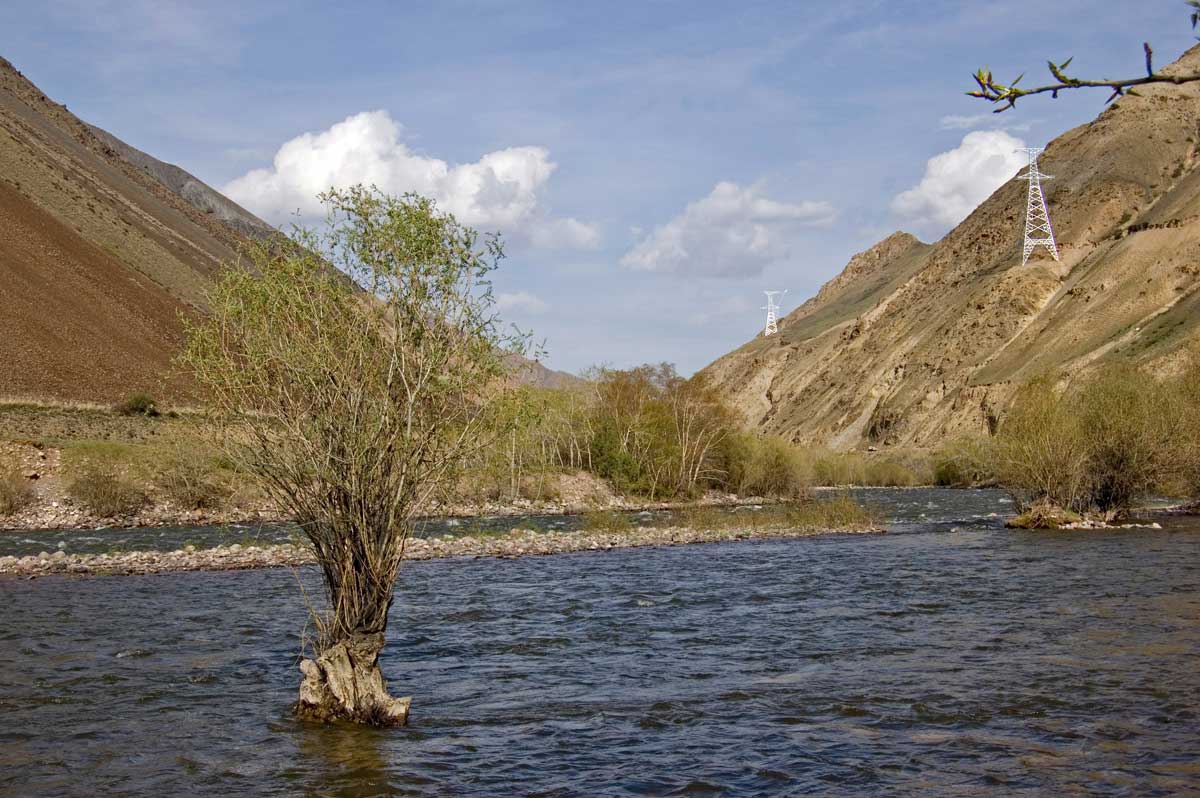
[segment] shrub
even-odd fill
[[[161,465],[156,481],[157,488],[175,505],[184,509],[213,509],[219,507],[229,495],[230,491],[218,478],[216,464],[202,453],[191,449],[181,447],[171,452]]]
[[[542,501],[555,502],[561,500],[561,494],[559,484],[558,475],[554,474],[539,473],[534,475],[528,475],[521,477],[518,486],[518,493],[522,498],[532,501]]]
[[[823,530],[864,529],[874,526],[878,520],[875,514],[846,494],[839,494],[833,497],[817,499],[809,498],[799,502],[773,505],[756,510],[745,509],[732,511],[724,509],[702,507],[690,508],[671,517],[665,523],[700,530],[755,529]]]
[[[1169,454],[1175,437],[1176,406],[1169,400],[1168,392],[1131,366],[1109,366],[1084,384],[1072,401],[1084,436],[1086,451],[1085,464],[1089,504],[1101,512],[1110,513],[1126,511],[1165,481],[1172,464]]]
[[[950,442],[936,452],[933,459],[933,478],[935,485],[951,487],[966,487],[987,484],[995,479],[989,467],[991,455],[988,449],[989,441],[978,438],[965,438]]]
[[[1035,501],[1022,513],[1007,523],[1007,527],[1022,529],[1058,529],[1070,524],[1076,523],[1083,519],[1080,515],[1072,511],[1058,507],[1043,498]]]
[[[143,491],[125,478],[117,471],[93,465],[86,465],[70,482],[67,488],[69,495],[97,516],[103,518],[121,517],[133,514],[145,504],[146,497]]]
[[[156,417],[160,414],[154,399],[145,393],[134,393],[121,402],[115,405],[114,409],[118,414],[126,416],[137,416]]]
[[[627,531],[632,528],[632,522],[627,514],[610,510],[598,510],[585,513],[583,517],[582,529],[586,532],[620,532]]]
[[[850,529],[861,530],[873,527],[879,522],[875,513],[846,494],[840,494],[832,498],[813,500],[786,508],[788,524],[791,528],[829,530]]]
[[[691,529],[702,530],[716,530],[746,525],[747,519],[755,517],[759,513],[751,512],[732,512],[711,507],[691,507],[677,513],[672,514],[666,522],[671,526],[679,526]]]
[[[863,485],[866,480],[866,464],[861,454],[851,452],[828,452],[818,457],[814,465],[814,475],[818,485],[829,486]]]
[[[18,513],[30,504],[34,498],[33,488],[17,469],[13,468],[0,469],[0,516],[12,515]]]
[[[1060,507],[1076,509],[1087,503],[1087,446],[1079,420],[1049,378],[1039,378],[1019,390],[1007,415],[1002,421],[991,449],[993,456],[991,467],[1001,485],[1009,492],[1021,512],[1038,500],[1047,500]]]
[[[999,483],[1011,492],[1023,512],[1035,504],[1050,505],[1077,512],[1099,511],[1109,516],[1127,511],[1140,500],[1170,481],[1192,445],[1179,446],[1179,431],[1188,429],[1179,394],[1127,365],[1109,365],[1065,395],[1056,390],[1048,379],[1038,379],[1021,389],[994,442],[991,466]]]
[[[870,461],[866,464],[863,484],[876,487],[910,487],[923,483],[915,471],[905,464],[895,460],[883,459]]]
[[[1170,395],[1174,408],[1173,417],[1176,421],[1176,433],[1171,442],[1169,459],[1177,466],[1170,478],[1180,494],[1194,498],[1200,498],[1200,355],[1193,355],[1183,373],[1170,384]]]
[[[749,495],[788,499],[800,498],[808,493],[812,480],[812,466],[804,451],[794,444],[782,438],[748,433],[732,433],[724,441],[723,462],[725,477],[722,485],[733,492],[745,496]]]

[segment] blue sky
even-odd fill
[[[849,257],[899,228],[934,241],[1017,168],[1011,147],[1042,144],[1102,110],[1101,93],[1028,100],[1002,116],[964,95],[975,67],[988,64],[1003,80],[1028,69],[1027,83],[1044,77],[1044,59],[1072,56],[1081,75],[1132,76],[1142,70],[1141,41],[1149,39],[1163,64],[1195,44],[1181,0],[989,0],[985,2],[798,0],[791,2],[448,2],[426,3],[120,2],[47,2],[0,9],[0,51],[48,94],[81,117],[222,189],[273,223],[309,212],[313,185],[360,180],[431,194],[472,224],[505,233],[510,256],[495,281],[505,315],[546,340],[548,366],[569,370],[667,360],[688,374],[754,335],[762,322],[762,289],[789,289],[787,311],[839,271]]]

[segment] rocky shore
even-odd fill
[[[0,514],[0,531],[34,530],[93,530],[99,528],[149,528],[171,526],[202,526],[282,522],[290,520],[286,513],[266,501],[249,506],[233,504],[216,508],[197,509],[180,507],[167,502],[147,502],[135,512],[118,517],[96,515],[58,490],[38,497],[27,506],[10,515]],[[594,477],[581,474],[563,478],[563,497],[555,500],[516,498],[506,500],[431,504],[424,512],[426,517],[463,518],[574,514],[599,510],[626,511],[663,510],[689,506],[732,506],[772,503],[763,497],[744,497],[712,491],[690,502],[649,502],[641,498],[614,494]]]
[[[427,538],[413,538],[407,542],[406,559],[423,560],[458,557],[485,557],[510,558],[648,546],[669,546],[773,538],[796,538],[830,534],[882,534],[883,529],[723,529],[709,530],[678,527],[638,527],[626,531],[612,532],[541,532],[525,529],[514,529],[503,535]],[[24,557],[0,557],[0,576],[32,578],[52,574],[87,575],[128,575],[201,570],[213,571],[309,565],[315,561],[304,546],[286,544],[262,547],[234,545],[200,549],[190,546],[170,552],[151,551],[71,555],[60,551]]]

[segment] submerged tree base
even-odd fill
[[[383,647],[384,637],[382,633],[355,636],[328,647],[315,659],[302,659],[300,666],[303,677],[295,710],[299,718],[321,722],[344,721],[376,726],[402,726],[407,724],[412,697],[394,698],[388,694],[378,663],[378,655]]]

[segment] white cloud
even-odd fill
[[[1019,122],[1010,114],[998,114],[991,112],[973,115],[947,115],[940,118],[938,127],[943,130],[971,130],[983,128],[1000,129],[1011,132],[1028,132],[1032,127],[1032,122],[1027,121]]]
[[[501,313],[513,312],[526,315],[536,315],[544,312],[548,307],[547,303],[535,295],[524,291],[501,293],[496,296],[495,307]]]
[[[705,197],[687,205],[683,212],[642,239],[621,258],[621,265],[631,270],[666,273],[684,273],[708,276],[752,277],[761,274],[766,266],[784,258],[790,251],[800,228],[830,223],[834,215],[833,208],[825,201],[789,203],[769,199],[758,184],[743,188],[732,182],[721,182]]]
[[[995,118],[995,115],[991,113],[986,114],[966,115],[947,115],[940,118],[939,123],[940,128],[948,130],[957,129],[972,129],[978,127],[984,126]]]
[[[523,235],[539,246],[596,248],[600,239],[596,227],[571,218],[551,218],[543,205],[542,194],[556,167],[545,148],[533,146],[514,147],[487,153],[476,162],[456,165],[411,151],[401,137],[402,127],[383,110],[354,114],[320,133],[305,133],[284,143],[275,154],[271,167],[253,170],[227,184],[222,191],[233,199],[271,222],[282,222],[297,214],[309,220],[321,217],[322,209],[316,195],[332,187],[344,188],[356,184],[374,185],[388,193],[414,192],[434,198],[466,224],[488,230],[498,230],[508,236]]]
[[[1024,142],[1003,131],[974,131],[966,135],[958,147],[930,158],[923,177],[918,185],[897,195],[891,203],[891,210],[920,224],[940,228],[953,226],[962,220],[984,200],[1014,175],[1026,162],[1026,156],[1014,150],[1025,146]]]
[[[594,225],[581,222],[573,218],[538,218],[528,225],[528,236],[535,247],[550,249],[569,248],[594,249],[600,247],[601,239],[599,229]]]

